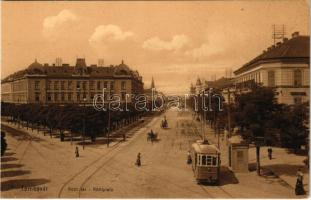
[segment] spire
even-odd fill
[[[155,88],[155,86],[153,77],[152,76],[151,88]]]
[[[122,58],[121,64],[124,64],[124,60]]]

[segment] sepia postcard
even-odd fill
[[[151,198],[206,199],[214,198],[227,199],[286,199],[309,198],[310,187],[309,183],[310,51],[310,0],[245,0],[237,1],[203,0],[199,1],[1,1],[1,198],[63,199],[68,198],[98,198],[147,199]]]

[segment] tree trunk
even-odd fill
[[[257,175],[260,176],[261,175],[260,172],[260,146],[256,146],[256,155],[257,169]]]

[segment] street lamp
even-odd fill
[[[86,111],[86,102],[87,100],[84,96],[83,100],[84,106],[84,112],[83,127],[83,150],[85,146],[85,135],[86,121],[86,113],[85,115]]]
[[[108,117],[108,125],[107,140],[107,147],[109,147],[109,142],[110,128],[110,120],[111,122],[110,115],[110,106],[108,101],[107,103]]]
[[[20,112],[18,112],[18,129],[20,129]],[[17,102],[17,107],[19,107],[19,103],[20,99],[18,98],[17,100],[18,104]]]

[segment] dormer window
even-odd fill
[[[302,86],[302,74],[301,70],[297,69],[295,70],[294,71],[294,77],[293,78],[294,82],[294,86]]]

